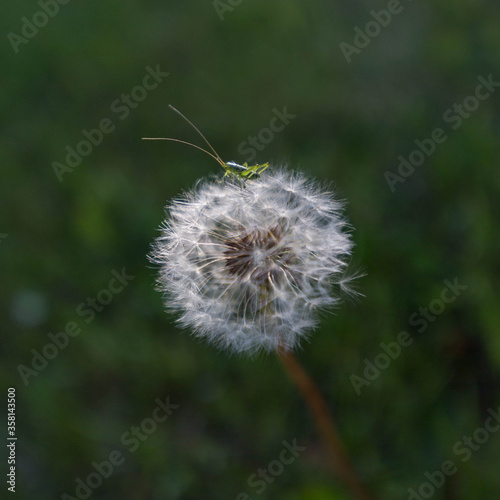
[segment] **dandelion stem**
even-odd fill
[[[343,481],[353,497],[358,500],[374,500],[374,496],[367,490],[358,476],[350,459],[346,452],[335,423],[326,403],[317,386],[291,351],[281,346],[278,351],[278,355],[289,376],[302,394],[308,405],[314,417],[318,429],[330,454],[333,471]]]

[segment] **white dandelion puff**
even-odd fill
[[[221,348],[239,352],[254,353],[261,350],[292,349],[318,325],[318,313],[337,304],[348,280],[346,270],[352,247],[352,243],[342,211],[342,204],[330,193],[309,180],[301,173],[279,169],[261,173],[256,180],[243,180],[233,177],[222,180],[205,181],[167,206],[167,218],[161,228],[161,235],[155,242],[149,259],[160,266],[159,285],[165,296],[168,308],[180,314],[178,320],[181,325],[189,329],[198,337]]]
[[[353,244],[346,230],[347,224],[342,215],[342,204],[326,191],[300,173],[290,172],[283,168],[275,172],[268,172],[269,163],[250,166],[223,161],[205,137],[182,113],[170,106],[197,131],[209,147],[209,151],[188,142],[170,138],[159,138],[193,146],[215,159],[226,170],[222,180],[204,181],[167,206],[167,216],[149,258],[160,266],[159,286],[165,292],[168,308],[180,313],[179,322],[200,338],[231,351],[251,353],[275,350],[291,378],[304,395],[333,458],[334,469],[355,497],[364,500],[371,498],[345,453],[333,420],[320,393],[291,351],[318,325],[318,312],[333,306],[340,300],[338,291],[349,291],[348,282],[355,277],[345,272]]]

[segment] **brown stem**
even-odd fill
[[[305,399],[314,417],[317,426],[323,438],[331,457],[334,473],[341,478],[347,488],[355,499],[362,500],[374,500],[374,496],[368,491],[359,478],[349,457],[346,453],[334,421],[323,397],[315,384],[291,351],[287,351],[283,348],[278,349],[278,355],[291,379],[296,385]]]

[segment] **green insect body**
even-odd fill
[[[263,172],[269,167],[269,163],[259,164],[249,166],[246,162],[242,165],[238,164],[234,162],[227,162],[223,165],[226,171],[224,177],[229,175],[233,175],[243,179],[258,179]]]

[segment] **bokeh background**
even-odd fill
[[[358,472],[380,499],[404,499],[447,459],[459,465],[458,471],[431,494],[435,499],[493,499],[500,490],[500,434],[491,433],[465,463],[453,450],[457,443],[483,425],[489,409],[498,410],[500,356],[498,163],[499,93],[498,88],[454,131],[442,115],[474,93],[480,75],[500,82],[500,6],[493,1],[401,2],[401,11],[348,62],[339,45],[349,42],[388,2],[334,0],[250,0],[214,5],[210,0],[129,2],[87,0],[68,2],[31,38],[19,43],[25,17],[43,24],[42,6],[34,1],[12,2],[2,8],[0,103],[2,116],[0,246],[1,273],[1,382],[5,408],[7,386],[17,389],[17,498],[44,500],[76,496],[77,478],[83,480],[116,449],[126,460],[89,495],[94,499],[234,499],[241,492],[258,499],[341,500],[351,498],[330,470],[310,414],[274,355],[240,359],[199,343],[176,327],[154,288],[156,271],[146,259],[168,200],[220,168],[208,155],[174,143],[140,141],[143,136],[169,136],[202,144],[192,129],[167,107],[170,102],[195,121],[224,159],[245,162],[242,143],[268,126],[275,109],[286,110],[296,117],[256,154],[255,161],[289,165],[332,185],[348,202],[346,213],[354,228],[355,265],[367,271],[357,287],[365,296],[358,304],[349,301],[322,321],[322,326],[297,355],[319,384],[331,407]],[[447,140],[392,192],[384,173],[397,173],[398,155],[408,156],[438,126],[447,132]],[[402,330],[410,333],[414,342],[357,395],[352,382],[381,351],[380,344],[394,341]],[[246,482],[252,474],[279,458],[284,442],[295,440],[307,449],[260,493]],[[68,146],[73,148],[106,117],[115,126],[80,164],[58,178],[53,162],[65,163]],[[122,435],[152,416],[157,397],[181,406],[131,453],[122,442]],[[32,369],[32,357],[71,321],[82,329],[46,366],[23,380],[19,365]],[[409,317],[439,298],[446,279],[468,287],[420,332]],[[135,278],[91,319],[78,307],[107,288],[115,269]],[[117,113],[116,101],[142,83],[147,66],[170,74],[140,101]]]

